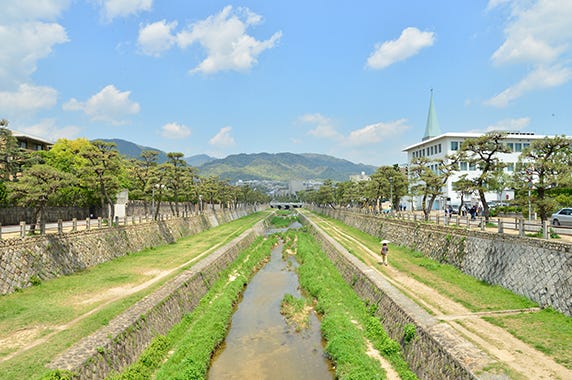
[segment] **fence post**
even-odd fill
[[[503,223],[503,219],[502,221],[499,217],[498,220],[498,232],[499,234],[503,234],[504,232]]]
[[[440,218],[437,214],[436,219],[436,223],[438,226],[440,222]]]
[[[20,223],[20,236],[22,239],[25,238],[25,223],[26,222],[22,221]]]
[[[63,234],[63,223],[62,219],[58,219],[57,224],[57,226],[58,234],[61,235]]]
[[[101,229],[102,227],[102,218],[100,217],[97,218],[98,224],[97,222],[98,226],[98,229]]]
[[[485,231],[486,223],[484,218],[482,216],[480,219],[480,224],[479,224],[481,228],[481,231]]]
[[[77,230],[77,220],[76,218],[72,218],[72,232],[76,232]]]
[[[546,239],[550,239],[550,234],[548,229],[549,227],[548,223],[545,219],[542,224],[543,230],[543,238]]]
[[[417,222],[417,214],[414,214],[414,222]]]
[[[86,230],[89,231],[91,227],[90,224],[91,219],[89,217],[87,218],[86,219]]]
[[[2,240],[2,225],[0,222],[0,240]]]
[[[470,229],[470,221],[471,219],[468,215],[466,219],[467,228]]]
[[[525,224],[524,218],[520,218],[519,221],[518,230],[519,228],[519,236],[521,237],[525,236],[525,229],[524,222]]]

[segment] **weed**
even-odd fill
[[[417,334],[416,327],[414,324],[409,323],[404,326],[404,333],[403,340],[406,345],[413,341]]]

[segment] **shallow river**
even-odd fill
[[[289,269],[287,263],[294,269],[296,262],[292,257],[285,261],[281,259],[283,244],[273,249],[269,263],[256,274],[247,286],[242,300],[233,316],[230,330],[223,345],[214,356],[208,376],[211,380],[226,379],[332,379],[334,375],[329,362],[324,356],[319,321],[313,313],[310,317],[310,328],[301,332],[295,332],[293,327],[289,327],[280,312],[280,304],[285,294],[291,294],[300,298],[298,278],[293,269]]]

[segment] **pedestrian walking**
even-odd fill
[[[389,241],[388,240],[384,240],[380,243],[382,243],[381,249],[380,254],[381,252],[382,262],[379,263],[385,265],[387,266],[388,264],[388,256],[389,250],[388,245]]]

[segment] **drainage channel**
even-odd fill
[[[320,332],[320,321],[312,311],[310,317],[310,323],[307,329],[297,332],[288,324],[280,313],[280,305],[285,294],[290,294],[296,297],[300,297],[298,277],[294,269],[297,265],[295,258],[289,256],[285,259],[281,258],[284,245],[280,244],[272,250],[270,260],[250,281],[233,316],[230,329],[225,341],[214,355],[208,375],[208,379],[297,379],[334,379],[334,374],[331,364],[324,354],[323,343]]]

